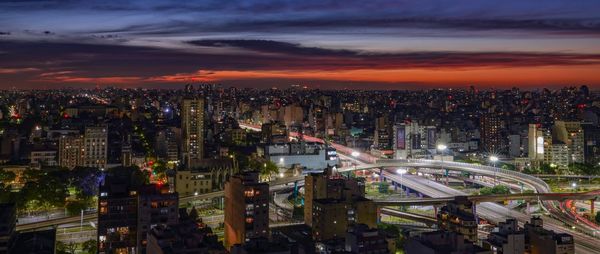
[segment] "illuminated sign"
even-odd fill
[[[398,150],[399,149],[403,150],[406,148],[405,141],[405,127],[403,126],[398,126],[397,129],[397,142],[396,146]]]
[[[543,154],[544,152],[544,138],[542,137],[537,137],[536,142],[537,149],[536,149],[538,154]]]

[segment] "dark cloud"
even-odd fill
[[[202,70],[208,75],[213,71],[333,71],[341,71],[365,69],[382,70],[392,70],[418,68],[441,69],[517,67],[547,66],[554,65],[568,66],[600,64],[600,54],[552,54],[517,52],[420,52],[372,53],[348,50],[336,50],[313,47],[304,47],[298,44],[264,40],[217,40],[195,41],[191,43],[204,47],[202,51],[194,53],[158,48],[132,46],[36,41],[14,41],[0,40],[0,47],[3,51],[0,67],[0,77],[4,77],[8,80],[14,80],[17,76],[26,82],[61,80],[70,81],[93,82],[94,78],[102,80],[125,80],[131,82],[142,82],[153,77],[174,75],[181,73],[192,73]],[[236,54],[227,53],[228,46],[237,48]],[[0,81],[0,87],[7,86]]]

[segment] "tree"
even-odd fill
[[[66,243],[59,241],[57,241],[56,244],[56,253],[59,254],[75,254],[77,248],[77,244],[72,242],[70,243]]]
[[[3,169],[0,169],[0,182],[7,183],[9,183],[15,180],[16,179],[16,175],[15,173],[11,171],[7,171]]]
[[[597,223],[600,223],[600,211],[598,212],[596,212],[595,219]]]
[[[542,174],[556,174],[556,166],[549,165],[549,164],[544,163],[540,165],[539,170],[540,170]]]
[[[97,241],[92,239],[90,240],[88,240],[82,243],[82,249],[85,253],[92,254],[96,254],[97,252]]]
[[[196,206],[193,206],[189,214],[190,219],[193,219],[191,220],[196,221],[199,217],[198,213],[195,207]]]
[[[380,182],[378,186],[378,192],[380,193],[384,193],[382,194],[388,193],[389,187],[389,183],[385,182]]]
[[[277,174],[279,171],[278,167],[272,162],[270,161],[266,161],[262,166],[261,170],[260,171],[261,176],[265,177],[263,178],[268,178],[273,174]]]
[[[496,185],[496,186],[489,188],[491,187],[485,187],[480,189],[479,194],[482,195],[495,195],[506,194],[510,194],[510,190],[507,186],[503,185]]]

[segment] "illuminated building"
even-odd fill
[[[584,134],[583,129],[580,122],[555,121],[552,131],[554,140],[559,141],[563,143],[568,147],[569,153],[569,163],[584,163]]]
[[[77,166],[93,167],[105,170],[107,161],[107,134],[106,127],[86,127],[85,130],[84,135],[70,134],[61,136],[59,140],[59,165],[62,167],[73,168]]]
[[[59,166],[69,168],[71,169],[77,166],[83,165],[84,159],[84,152],[85,150],[84,145],[84,141],[81,135],[62,135],[59,140]]]
[[[171,225],[177,222],[178,217],[178,193],[168,193],[168,186],[156,185],[142,185],[134,180],[131,176],[131,170],[123,169],[109,172],[105,178],[104,182],[100,184],[98,202],[98,214],[97,233],[98,249],[100,254],[116,253],[131,254],[145,252],[147,232],[157,225]]]
[[[394,152],[394,157],[397,159],[423,158],[434,152],[436,148],[437,137],[436,126],[423,126],[413,121],[402,123],[402,124],[395,125],[393,129],[394,144],[393,148]]]
[[[204,99],[184,99],[182,103],[181,117],[182,123],[182,127],[183,147],[182,151],[183,155],[183,163],[189,168],[193,167],[196,164],[203,158],[204,154]]]
[[[337,165],[338,161],[337,153],[336,149],[321,143],[307,142],[288,142],[284,143],[272,143],[264,146],[263,151],[258,151],[264,153],[264,157],[272,162],[281,168],[290,168],[295,165],[299,165],[302,167],[312,170],[320,170]]]
[[[353,178],[346,178],[331,174],[331,169],[327,169],[327,173],[312,174],[305,176],[305,193],[304,216],[305,224],[312,227],[313,239],[320,241],[343,237],[349,226],[360,223],[365,224],[370,227],[376,227],[377,211],[375,205],[371,200],[364,198],[364,184],[361,180]]]
[[[497,153],[501,152],[502,148],[502,139],[501,134],[502,122],[500,118],[496,115],[492,113],[488,113],[481,116],[480,120],[481,150],[490,153]]]
[[[84,134],[84,161],[83,166],[88,167],[93,167],[98,168],[102,170],[106,168],[107,160],[107,131],[106,126],[101,126],[99,127],[86,127]]]
[[[437,215],[437,223],[439,228],[445,230],[458,233],[459,234],[464,235],[465,239],[473,242],[477,242],[477,218],[475,214],[475,205],[464,196],[458,196],[452,201],[447,203],[447,205],[441,208]]]
[[[246,172],[230,177],[225,184],[225,213],[224,217],[225,233],[225,248],[229,250],[233,245],[246,243],[252,239],[259,238],[269,238],[269,184],[258,182],[258,172]]]

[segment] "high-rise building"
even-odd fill
[[[225,230],[225,247],[229,250],[233,245],[242,244],[254,238],[268,238],[269,234],[269,184],[258,182],[258,172],[247,172],[230,177],[225,184],[225,214],[224,218]]]
[[[182,127],[183,147],[182,151],[183,155],[183,162],[188,168],[193,167],[203,158],[204,152],[204,100],[196,98],[197,99],[184,99],[182,103],[181,117],[182,121]]]
[[[437,140],[437,132],[435,126],[423,126],[414,121],[410,121],[397,125],[393,127],[394,146],[393,147],[395,159],[419,158],[423,158],[435,151]]]
[[[105,177],[104,182],[100,184],[98,200],[98,215],[97,230],[98,254],[118,253],[131,254],[137,253],[137,186],[132,184],[130,171],[120,170],[119,171],[111,172]]]
[[[584,152],[585,162],[591,164],[596,164],[600,162],[600,127],[594,125],[590,123],[582,123],[582,127],[584,131]]]
[[[498,153],[502,152],[502,138],[501,134],[502,122],[500,118],[496,114],[488,113],[481,116],[480,121],[481,147],[482,151],[489,153]]]
[[[548,145],[547,142],[552,141],[545,138],[549,136],[545,132],[545,130],[541,128],[540,124],[529,124],[528,131],[528,155],[529,159],[533,162],[539,162],[544,160],[544,155],[545,149]]]
[[[158,225],[169,225],[176,224],[178,219],[178,193],[170,193],[168,186],[158,185],[144,185],[139,180],[132,177],[132,171],[128,169],[120,169],[108,173],[103,182],[100,184],[98,202],[97,240],[99,253],[122,253],[127,254],[144,253],[147,242],[147,232]]]
[[[77,166],[93,167],[105,170],[107,162],[107,136],[108,138],[106,127],[86,127],[83,135],[72,134],[61,136],[59,140],[59,165],[62,167],[73,168]]]
[[[569,153],[569,163],[584,163],[584,134],[583,129],[580,122],[555,121],[552,131],[553,137],[555,141],[559,141],[563,143],[568,147]]]
[[[375,118],[375,123],[374,140],[373,144],[376,149],[381,150],[392,150],[393,143],[394,138],[393,131],[393,126],[390,121],[389,116],[385,115],[385,116]]]
[[[365,224],[370,227],[374,227],[377,219],[377,211],[374,203],[370,200],[364,197],[365,190],[364,184],[361,180],[353,178],[347,178],[332,174],[330,168],[324,173],[313,174],[305,176],[305,199],[304,216],[305,224],[312,227],[313,239],[320,241],[343,237],[349,226],[360,223]]]
[[[77,166],[83,165],[84,161],[84,154],[85,149],[83,136],[79,135],[62,135],[59,140],[59,166],[69,168],[71,169]]]
[[[151,229],[157,225],[172,225],[177,224],[179,207],[178,197],[178,193],[170,193],[167,186],[157,185],[144,185],[138,189],[138,198],[137,202],[138,206],[137,235],[137,248],[139,253],[145,253],[147,244],[147,234]]]
[[[106,126],[100,126],[96,127],[86,127],[84,135],[84,161],[83,166],[89,167],[93,167],[102,169],[102,170],[106,168],[107,160],[107,139],[108,135]]]

